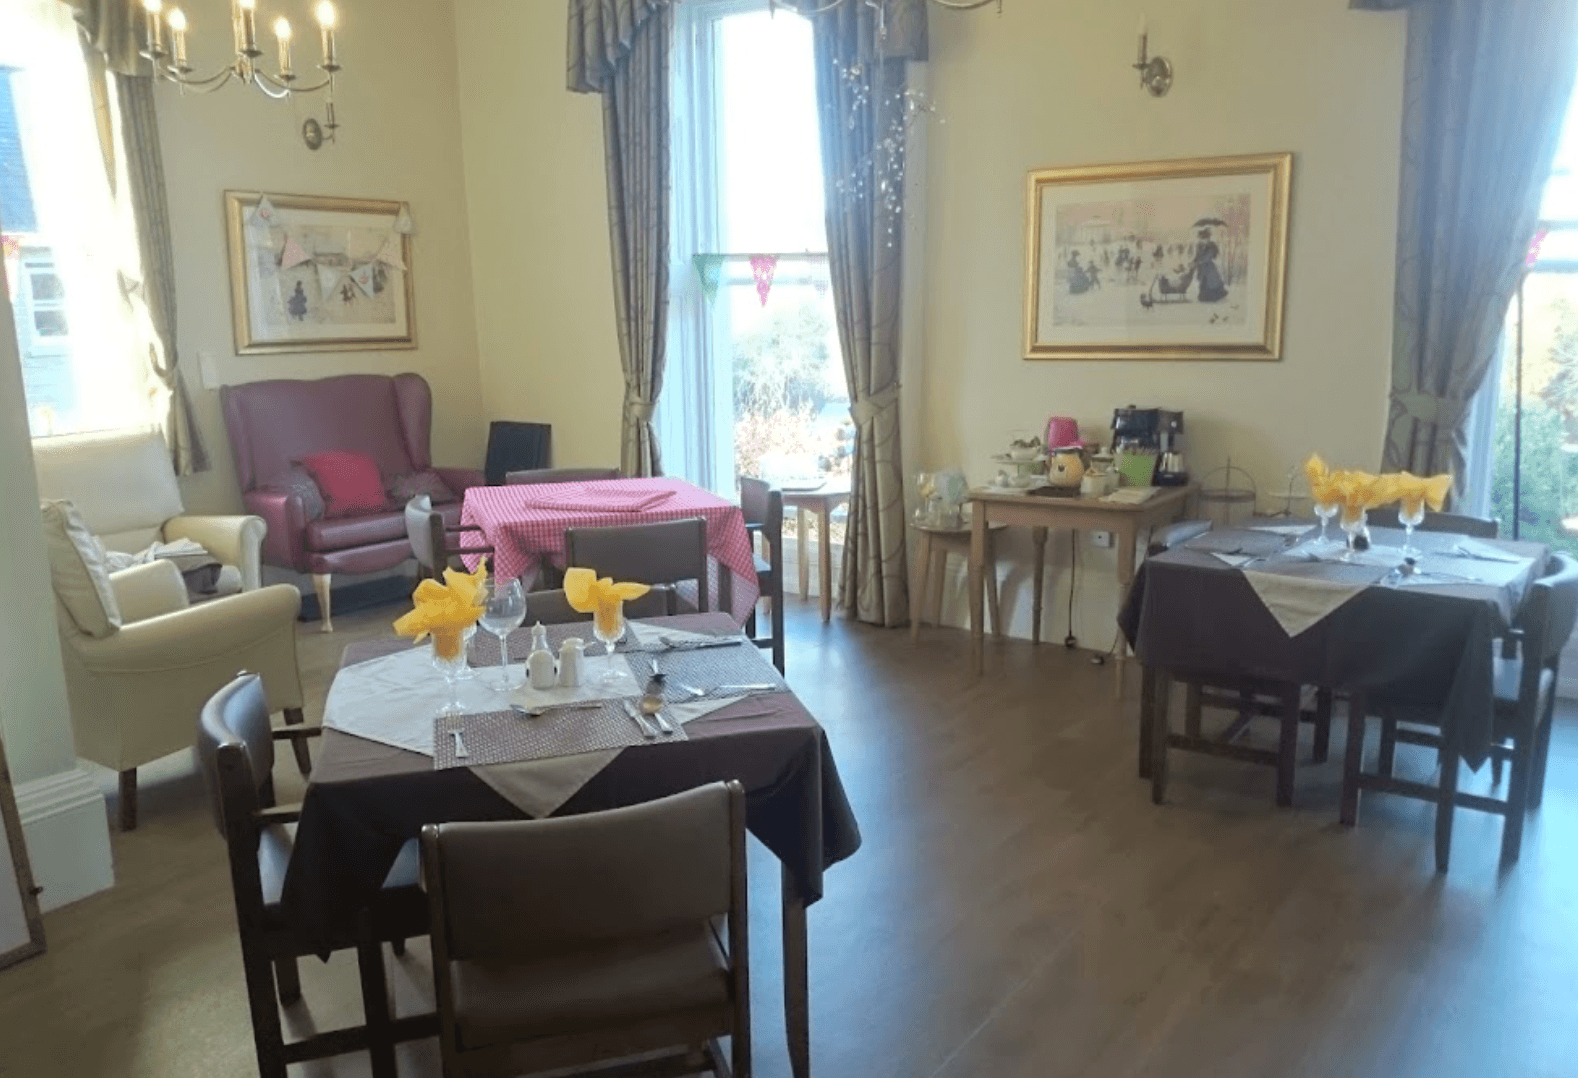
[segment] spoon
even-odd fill
[[[662,713],[665,701],[662,695],[662,680],[660,675],[656,675],[647,683],[639,702],[639,707],[642,715],[653,718],[664,736],[671,736],[677,731]]]

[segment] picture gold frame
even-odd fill
[[[1282,354],[1293,153],[1276,153],[1039,169],[1029,173],[1026,191],[1026,266],[1024,308],[1024,355],[1025,359],[1108,360],[1281,360]],[[1117,311],[1117,321],[1100,322],[1098,313],[1089,329],[1074,315],[1060,328],[1055,310],[1049,319],[1046,300],[1071,306],[1081,301],[1094,311],[1096,301],[1072,298],[1076,285],[1056,276],[1081,277],[1081,268],[1046,258],[1070,250],[1077,263],[1081,241],[1059,247],[1056,231],[1048,235],[1048,208],[1078,214],[1104,208],[1133,209],[1132,220],[1143,220],[1158,207],[1207,205],[1218,187],[1224,197],[1246,208],[1242,223],[1234,220],[1234,236],[1245,240],[1232,251],[1246,271],[1235,281],[1230,269],[1214,278],[1222,293],[1232,293],[1232,302],[1218,307],[1190,300],[1189,291],[1200,287],[1206,271],[1188,265],[1195,243],[1161,243],[1129,234],[1130,246],[1143,249],[1134,257],[1122,246],[1116,266],[1091,265],[1085,285],[1095,297],[1104,271],[1111,273],[1109,290],[1099,301],[1107,312]],[[1121,238],[1096,246],[1104,263]],[[1174,240],[1185,230],[1186,215],[1168,226]],[[1228,325],[1227,309],[1242,325],[1242,340],[1232,336],[1239,327]],[[1079,227],[1088,230],[1098,219],[1105,225],[1114,219],[1088,216]],[[1156,183],[1155,198],[1134,186]],[[1113,224],[1112,233],[1123,238],[1125,229]],[[1217,274],[1213,242],[1210,273]],[[1067,201],[1074,198],[1088,198],[1086,205]],[[1195,324],[1167,324],[1192,318]]]
[[[263,332],[253,309],[257,281],[249,280],[249,267],[248,219],[264,195],[258,192],[225,191],[224,208],[229,255],[234,342],[237,355],[410,349],[417,348],[417,334],[411,235],[394,231],[404,203],[393,201],[326,196],[267,193],[267,198],[282,221],[312,225],[316,221],[351,222],[350,228],[374,231],[385,229],[399,235],[402,270],[396,271],[401,279],[397,295],[391,294],[395,317],[387,332],[376,327],[336,326],[315,333],[312,326],[288,327],[291,332]],[[356,219],[366,217],[365,226]]]

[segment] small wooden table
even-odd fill
[[[807,520],[808,511],[815,513],[818,531],[821,611],[823,624],[830,622],[833,595],[832,576],[832,554],[830,536],[830,515],[833,509],[850,499],[850,487],[847,479],[832,480],[813,490],[782,490],[784,507],[795,509],[799,590],[802,601],[809,596],[809,556]]]
[[[971,618],[971,672],[980,677],[984,667],[984,569],[990,553],[990,529],[1003,525],[1030,526],[1037,545],[1034,612],[1035,638],[1039,640],[1044,550],[1048,528],[1060,528],[1075,531],[1108,531],[1114,534],[1117,552],[1117,580],[1121,591],[1126,591],[1135,576],[1135,548],[1140,532],[1182,517],[1198,487],[1197,482],[1181,487],[1161,489],[1147,500],[1137,504],[1114,503],[1095,496],[1064,497],[1042,496],[980,488],[971,490],[972,518],[969,586]],[[1121,693],[1126,648],[1119,648],[1116,663],[1117,685]]]

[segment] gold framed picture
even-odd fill
[[[230,266],[234,337],[237,354],[400,349],[417,347],[409,213],[403,203],[377,200],[228,191],[224,195]]]
[[[1027,359],[1279,360],[1282,350],[1292,153],[1041,169],[1028,174],[1024,346]]]

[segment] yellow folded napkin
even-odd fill
[[[649,585],[629,582],[616,583],[609,577],[599,579],[593,570],[585,568],[569,568],[564,575],[564,590],[568,604],[579,613],[593,613],[595,626],[604,636],[613,637],[619,629],[621,606],[624,601],[640,598],[650,590]]]
[[[444,572],[444,584],[432,579],[422,580],[413,594],[414,609],[394,622],[394,631],[419,643],[429,635],[433,636],[435,653],[441,659],[452,660],[461,654],[465,631],[476,623],[484,612],[482,590],[488,578],[486,564],[480,564],[475,572],[468,574],[449,569]]]
[[[1394,475],[1397,493],[1404,515],[1412,517],[1418,515],[1426,505],[1431,511],[1440,512],[1451,489],[1453,478],[1450,473],[1443,473],[1428,478],[1415,476],[1406,471]]]
[[[1337,501],[1342,506],[1342,521],[1352,524],[1365,510],[1386,504],[1396,498],[1394,476],[1377,476],[1366,472],[1351,470],[1341,470],[1331,474],[1330,481]]]

